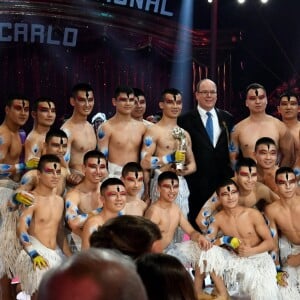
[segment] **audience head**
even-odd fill
[[[147,298],[144,287],[136,271],[135,265],[132,261],[121,255],[110,250],[104,249],[89,249],[89,250],[81,252],[75,254],[58,267],[50,270],[44,276],[39,287],[37,299],[40,300],[95,300],[146,300]]]
[[[159,227],[154,223],[144,217],[127,215],[123,215],[109,220],[102,226],[97,231],[93,232],[90,238],[90,243],[91,247],[100,248],[115,249],[134,259],[145,253],[152,252],[162,252],[161,240],[162,236]]]
[[[186,269],[176,257],[160,253],[150,253],[144,255],[137,259],[136,263],[138,272],[143,282],[147,292],[149,300],[196,300],[197,298],[194,290],[192,278]]]

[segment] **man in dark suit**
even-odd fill
[[[198,103],[197,108],[179,117],[178,121],[178,125],[186,130],[190,134],[192,142],[192,147],[198,171],[185,177],[187,181],[190,190],[189,205],[189,220],[194,227],[198,228],[195,222],[196,217],[203,205],[213,193],[220,182],[225,178],[232,177],[233,173],[230,164],[229,151],[230,133],[233,126],[233,118],[231,114],[225,111],[215,108],[217,97],[217,88],[215,83],[208,79],[204,79],[197,84],[197,89],[195,95]],[[210,126],[210,134],[208,129],[206,128]]]

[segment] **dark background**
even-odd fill
[[[181,1],[168,0],[168,8],[176,13],[173,19],[119,6],[108,5],[105,1],[0,1],[0,21],[50,24],[54,25],[54,34],[59,38],[62,34],[63,28],[69,26],[79,28],[78,42],[76,48],[23,42],[0,43],[0,77],[1,121],[3,118],[4,102],[10,92],[17,92],[28,95],[32,101],[41,96],[48,96],[56,101],[58,109],[58,126],[62,119],[70,116],[71,108],[68,102],[71,88],[77,82],[90,82],[94,88],[96,101],[94,112],[103,111],[110,117],[114,112],[111,102],[114,88],[120,84],[126,84],[144,89],[148,100],[147,115],[155,113],[158,107],[157,102],[160,92],[171,84],[171,71],[173,67],[188,64],[188,72],[178,72],[177,77],[179,82],[187,77],[191,79],[185,88],[184,99],[184,110],[194,107],[193,91],[198,80],[210,75],[210,40],[211,6],[206,0],[194,0],[193,27],[184,30],[193,37],[191,56],[176,60],[176,39],[182,27],[179,21]],[[218,46],[217,55],[219,96],[217,105],[232,112],[238,121],[247,114],[244,104],[243,91],[249,83],[258,82],[266,86],[269,96],[269,112],[275,113],[278,95],[286,89],[293,89],[298,92],[299,76],[299,22],[300,2],[296,0],[271,0],[266,4],[261,4],[259,0],[249,0],[241,6],[236,0],[218,0]],[[27,132],[32,125],[31,120],[25,128]]]

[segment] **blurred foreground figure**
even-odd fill
[[[51,270],[44,277],[40,285],[37,300],[75,300],[79,299],[92,300],[146,300],[147,298],[143,285],[136,271],[134,263],[130,260],[123,256],[110,250],[91,249],[78,253],[73,256],[67,261],[59,267]]]

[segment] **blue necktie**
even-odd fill
[[[213,135],[213,125],[212,114],[210,112],[206,112],[207,117],[206,126],[206,130],[208,134],[212,144],[214,145],[213,140],[214,142]]]

